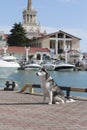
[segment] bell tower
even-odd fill
[[[32,0],[28,0],[27,9],[24,9],[23,14],[23,26],[26,31],[28,39],[29,38],[30,39],[34,37],[38,37],[40,30],[40,26],[41,25],[37,24],[37,11],[36,10],[32,8]]]

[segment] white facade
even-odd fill
[[[2,31],[0,31],[0,48],[4,47],[5,45],[6,47],[6,41],[4,39],[4,32]]]
[[[53,53],[57,55],[58,54],[64,53],[66,49],[67,50],[69,51],[70,50],[75,50],[80,51],[80,41],[81,39],[77,37],[67,33],[60,30],[59,31],[51,34],[45,35],[44,37],[40,37],[32,40],[29,44],[29,46],[34,47],[39,47],[46,48],[50,49]]]
[[[36,37],[38,37],[40,32],[40,24],[37,24],[37,11],[36,10],[32,8],[32,0],[28,0],[28,2],[27,9],[24,9],[23,14],[23,26],[26,31],[27,34],[25,35],[30,39]]]

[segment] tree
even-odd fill
[[[26,33],[24,28],[23,28],[21,23],[17,24],[16,22],[13,27],[14,28],[10,30],[11,33],[7,41],[8,45],[13,46],[26,46],[28,41],[30,40],[26,37]]]

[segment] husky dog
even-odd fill
[[[40,77],[41,81],[41,87],[43,90],[44,95],[43,102],[45,102],[47,96],[48,98],[49,96],[50,102],[49,100],[49,104],[62,102],[63,104],[66,100],[64,96],[64,94],[60,87],[58,86],[50,75],[46,70],[45,68],[41,68],[39,72],[36,73],[36,75]]]

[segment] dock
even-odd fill
[[[48,99],[44,105],[42,101],[43,99],[43,95],[41,94],[19,93],[21,92],[15,91],[2,91],[4,90],[0,91],[0,130],[87,130],[87,98],[82,98],[78,99],[77,98],[75,102],[62,104],[63,103],[57,104],[48,105]]]

